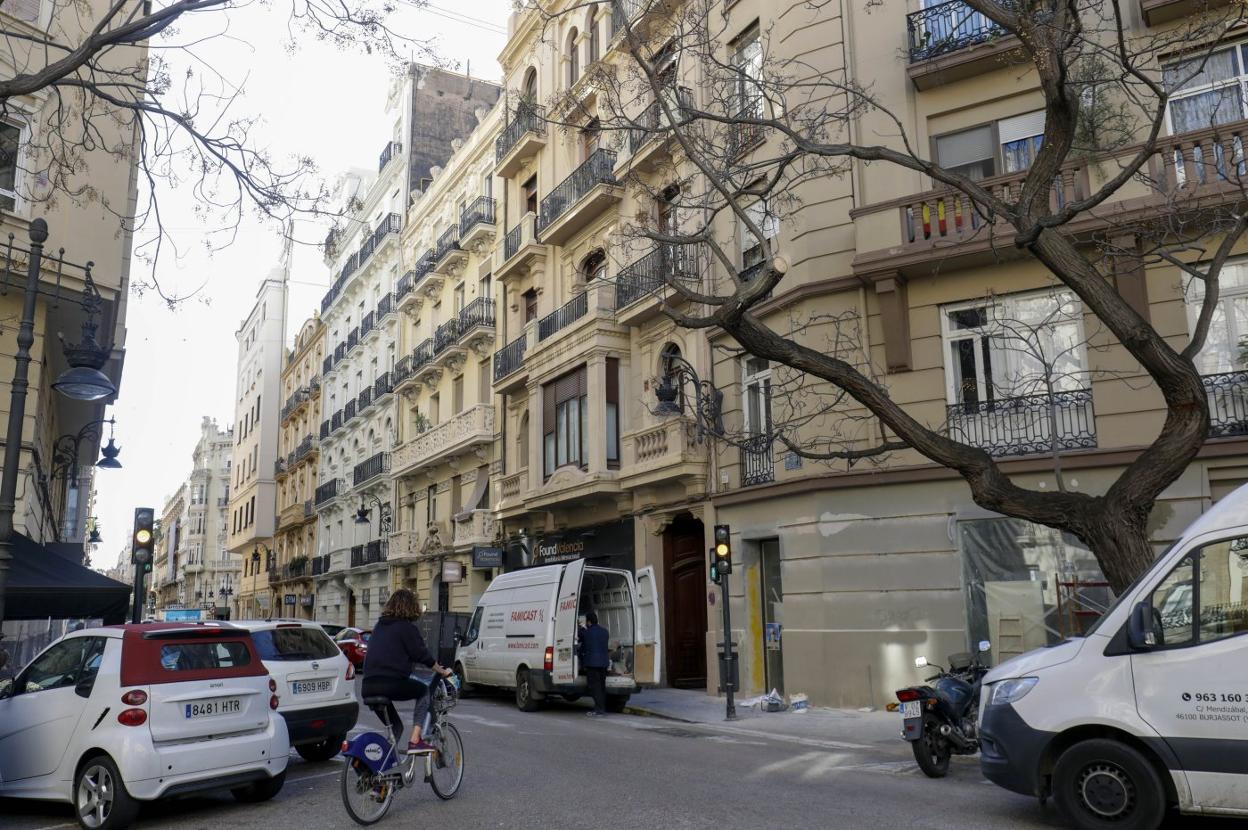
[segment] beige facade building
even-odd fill
[[[269,576],[272,593],[271,605],[279,616],[313,619],[315,592],[313,578],[317,552],[315,498],[320,439],[318,432],[321,419],[321,370],[325,345],[325,328],[317,315],[303,324],[286,359],[282,374],[281,442],[276,467],[278,494],[278,517],[275,562]]]

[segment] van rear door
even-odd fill
[[[658,685],[661,662],[661,647],[659,617],[659,601],[654,566],[647,566],[638,570],[635,577],[636,587],[636,635],[634,669],[634,681],[640,685]]]
[[[556,684],[574,684],[577,678],[578,660],[576,653],[576,646],[578,607],[586,561],[582,559],[568,564],[565,568],[559,590],[554,622],[554,655],[552,677],[552,682]]]

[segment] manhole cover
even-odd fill
[[[680,738],[705,738],[706,734],[679,727],[659,727],[647,729],[649,732]]]

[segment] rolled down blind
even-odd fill
[[[994,158],[994,152],[992,130],[990,125],[936,138],[937,159],[942,166],[952,168]]]
[[[1015,141],[1043,134],[1045,123],[1045,115],[1043,109],[1001,120],[998,125],[999,140],[1003,146]]]

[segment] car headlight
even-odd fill
[[[1004,680],[993,685],[989,705],[1003,705],[1015,702],[1023,698],[1037,684],[1039,677],[1024,677]]]

